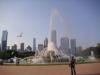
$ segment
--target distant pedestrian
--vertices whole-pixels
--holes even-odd
[[[3,65],[3,59],[0,59],[0,65]]]
[[[76,75],[76,68],[75,70],[76,58],[75,60],[74,56],[72,56],[70,62],[69,66],[71,67],[71,75]]]
[[[16,58],[16,65],[19,65],[19,58]]]

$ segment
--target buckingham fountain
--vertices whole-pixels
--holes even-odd
[[[35,63],[52,63],[57,62],[55,63],[62,61],[62,59],[65,59],[65,55],[67,57],[69,57],[62,52],[62,51],[57,48],[56,39],[57,41],[56,36],[56,31],[54,23],[54,21],[58,11],[56,10],[54,10],[50,18],[49,32],[48,44],[47,48],[45,48],[37,53],[35,56],[34,58],[33,56],[32,62]]]
[[[56,10],[55,9],[51,15],[50,19],[49,32],[48,44],[47,48],[42,49],[44,50],[38,51],[36,52],[35,56],[28,57],[24,59],[21,59],[22,64],[24,61],[25,63],[25,59],[27,63],[33,64],[37,64],[40,63],[38,64],[51,63],[58,63],[64,61],[66,62],[68,60],[69,56],[67,56],[64,52],[63,53],[61,49],[60,51],[57,47],[56,40],[57,42],[56,36],[56,32],[55,25],[54,21],[56,16],[58,15],[58,11]]]

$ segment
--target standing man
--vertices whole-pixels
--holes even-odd
[[[74,56],[72,56],[70,62],[69,66],[71,67],[71,75],[76,75],[76,68],[75,70],[76,58],[75,60]]]

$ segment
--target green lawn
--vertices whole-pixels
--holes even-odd
[[[67,65],[69,64],[61,63],[49,63],[47,64],[21,64],[17,65],[17,66],[49,66],[56,65],[54,66],[59,65]],[[16,66],[16,65],[16,64],[12,63],[4,63],[3,66]],[[87,62],[85,63],[76,63],[79,64],[83,64],[96,63],[100,63],[100,62]]]

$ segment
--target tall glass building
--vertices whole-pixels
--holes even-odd
[[[7,40],[8,34],[7,30],[4,30],[2,33],[2,39],[1,48],[2,50],[6,50],[7,48]]]
[[[74,56],[76,53],[76,39],[72,39],[70,40],[71,48],[71,52]]]
[[[48,44],[48,38],[45,38],[44,43],[44,48],[47,48]]]
[[[54,44],[57,48],[57,35],[56,30],[52,30],[51,33],[51,40]]]
[[[69,54],[69,39],[66,37],[61,37],[60,44],[61,51],[62,50],[65,52],[63,53]]]
[[[36,38],[33,38],[33,51],[36,51]]]

